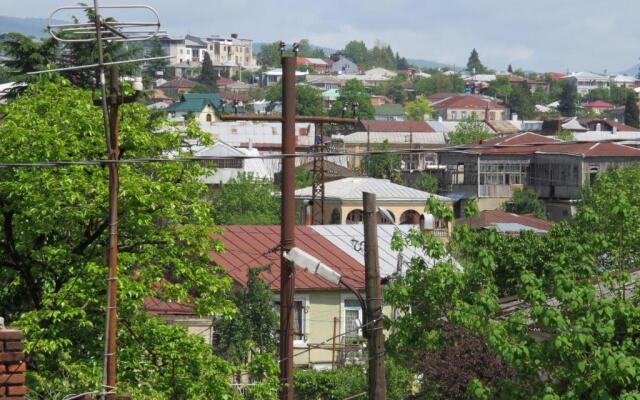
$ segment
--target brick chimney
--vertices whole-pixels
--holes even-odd
[[[27,391],[24,374],[26,370],[26,366],[25,355],[23,351],[23,333],[15,329],[5,328],[4,324],[4,320],[0,317],[0,399],[7,400],[24,400]]]

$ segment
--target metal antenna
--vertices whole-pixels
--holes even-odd
[[[117,391],[116,380],[117,326],[118,232],[118,206],[119,174],[117,162],[119,158],[118,130],[119,126],[118,108],[122,104],[136,101],[138,92],[133,96],[121,96],[120,91],[119,72],[115,65],[141,62],[168,58],[172,57],[158,57],[137,59],[104,63],[104,42],[122,42],[148,40],[156,36],[160,28],[159,14],[152,7],[137,5],[108,6],[103,9],[129,11],[133,10],[146,11],[151,15],[151,22],[122,22],[107,20],[102,17],[98,0],[93,0],[93,7],[83,6],[60,7],[50,14],[48,28],[52,37],[61,42],[70,43],[96,42],[98,57],[97,64],[68,67],[35,72],[40,73],[75,70],[98,69],[101,99],[93,103],[102,107],[104,131],[109,160],[114,162],[109,163],[109,236],[107,254],[108,273],[107,286],[107,305],[105,329],[105,340],[103,386],[102,393],[107,400],[115,399]],[[79,10],[89,15],[89,23],[51,24],[58,13],[69,10]],[[105,66],[112,66],[110,77],[110,94],[107,94],[105,71]]]

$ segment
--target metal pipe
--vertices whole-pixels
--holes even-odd
[[[280,400],[293,400],[294,396],[293,377],[294,362],[293,358],[294,320],[294,312],[295,268],[294,263],[286,258],[286,253],[295,247],[295,157],[285,156],[282,161],[281,204],[281,271],[280,304],[280,341],[279,345],[280,365]],[[286,155],[294,154],[296,147],[295,139],[296,101],[295,73],[296,67],[296,59],[282,56],[283,75],[282,79],[283,95],[282,135],[282,153]]]

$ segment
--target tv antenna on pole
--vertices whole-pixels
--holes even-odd
[[[97,0],[93,0],[93,6],[72,6],[56,8],[49,16],[48,30],[53,38],[63,43],[83,43],[96,42],[98,63],[93,64],[60,68],[34,72],[33,74],[79,70],[98,69],[98,83],[102,99],[93,102],[102,108],[104,131],[109,159],[109,235],[107,255],[108,273],[107,286],[107,306],[105,330],[104,368],[102,398],[109,400],[115,399],[116,391],[117,278],[118,274],[118,193],[119,187],[118,162],[119,158],[118,129],[119,125],[118,114],[119,105],[136,101],[138,94],[143,90],[142,81],[135,80],[133,87],[137,94],[133,96],[121,96],[119,87],[120,83],[117,65],[167,59],[172,57],[157,57],[105,62],[104,57],[104,43],[140,41],[151,39],[159,33],[160,21],[157,11],[151,7],[142,5],[129,5],[100,7]],[[130,12],[135,11],[148,14],[149,21],[126,22],[103,18],[101,10]],[[73,23],[56,24],[52,23],[61,12],[74,10],[86,13],[88,22],[79,22],[75,18]],[[107,95],[105,72],[106,66],[111,66],[110,83],[110,91]]]

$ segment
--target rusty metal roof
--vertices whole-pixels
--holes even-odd
[[[215,263],[225,269],[234,281],[242,285],[246,285],[248,269],[268,265],[272,265],[269,269],[260,273],[260,277],[268,283],[273,290],[280,290],[280,253],[279,249],[280,235],[280,226],[272,225],[231,225],[223,227],[224,232],[213,236],[223,241],[225,251],[221,253],[210,252],[210,256]],[[296,226],[295,232],[296,238],[296,246],[319,259],[337,271],[353,286],[357,288],[364,288],[364,267],[357,261],[308,226]],[[320,277],[298,269],[296,273],[296,279],[295,288],[299,290],[339,290],[343,288],[332,284]]]

